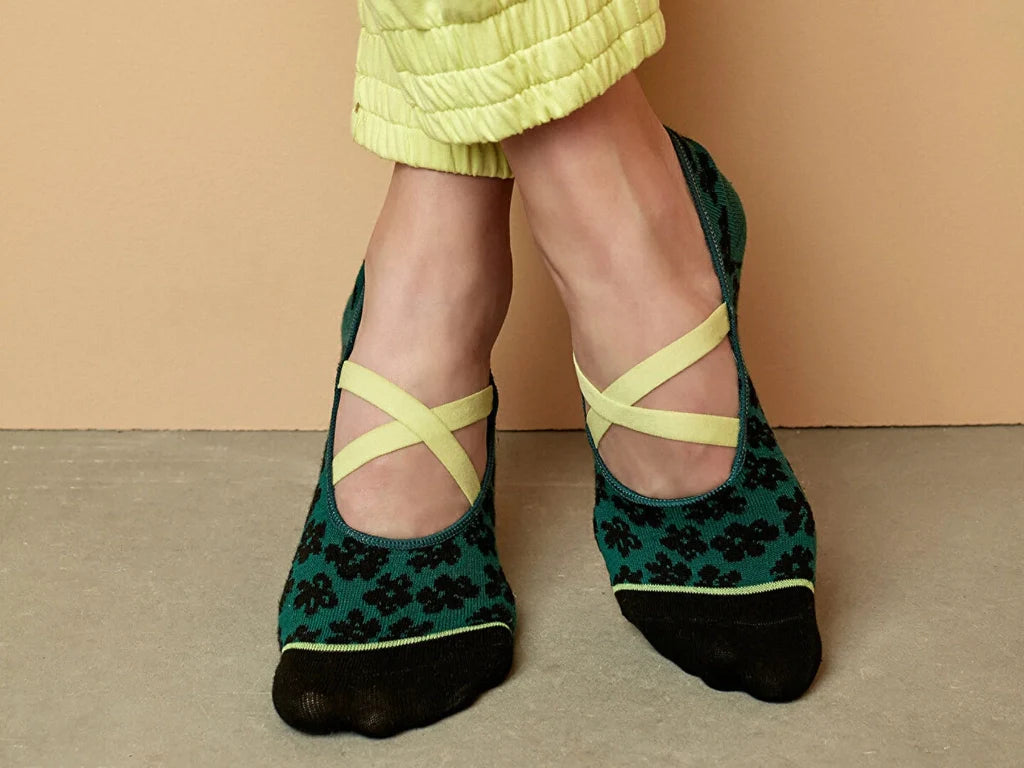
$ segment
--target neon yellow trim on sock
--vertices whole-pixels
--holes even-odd
[[[417,637],[360,644],[338,645],[304,642],[295,642],[285,645],[282,649],[282,653],[288,650],[306,650],[332,652],[348,652],[383,649],[408,645],[426,641],[493,627],[503,627],[511,633],[513,629],[503,622],[490,622],[482,624],[447,630]]]
[[[715,595],[745,595],[762,593],[790,587],[803,586],[814,592],[814,584],[810,580],[802,579],[788,579],[779,581],[741,587],[714,587],[682,586],[655,584],[637,584],[621,583],[613,586],[613,592],[625,590],[700,594]]]
[[[446,468],[471,504],[479,493],[480,481],[469,456],[439,416],[412,395],[378,374],[351,361],[345,361],[340,372],[337,387],[351,392],[380,409],[405,426],[423,442]],[[472,412],[478,403],[471,397],[459,401],[456,416],[465,415],[462,411]],[[368,446],[381,438],[379,434],[357,448],[360,452],[355,458],[369,457]],[[375,447],[385,453],[392,451],[393,442],[382,442]]]
[[[404,424],[398,421],[392,421],[359,436],[342,448],[334,457],[332,463],[332,481],[335,485],[343,478],[373,459],[421,442],[420,438]],[[449,431],[454,432],[487,417],[493,405],[493,388],[489,387],[464,398],[431,409]]]
[[[739,418],[651,409],[636,407],[634,403],[708,354],[729,334],[728,307],[723,303],[702,323],[679,339],[651,355],[623,374],[603,391],[597,389],[582,372],[574,356],[573,360],[581,390],[588,404],[587,423],[596,446],[611,425],[615,424],[647,434],[674,440],[733,447],[738,444]]]

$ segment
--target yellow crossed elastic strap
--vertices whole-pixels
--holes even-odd
[[[708,354],[729,334],[729,320],[727,306],[723,303],[702,323],[679,339],[650,356],[619,377],[603,391],[597,389],[584,375],[574,357],[574,364],[581,389],[588,406],[587,423],[596,446],[613,424],[651,435],[679,441],[735,447],[738,441],[739,418],[641,408],[634,405],[640,399]]]
[[[471,504],[479,493],[480,483],[474,465],[452,432],[487,417],[493,405],[493,390],[491,386],[474,394],[431,409],[407,392],[374,372],[351,361],[344,361],[337,386],[354,394],[385,412],[395,420],[363,434],[345,446],[332,460],[332,477],[335,484],[347,475],[375,458],[423,441],[446,468]]]

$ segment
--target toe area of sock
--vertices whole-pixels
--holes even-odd
[[[375,650],[327,650],[287,649],[282,653],[274,677],[272,695],[276,711],[288,725],[306,733],[321,734],[348,731],[379,739],[435,722],[468,707],[483,692],[500,684],[507,676],[512,664],[512,634],[505,627],[493,627]]]
[[[696,676],[716,690],[745,692],[765,702],[787,702],[799,698],[811,686],[821,662],[822,647],[814,609],[813,592],[803,587],[794,587],[757,594],[729,596],[625,590],[616,593],[623,615],[636,626],[656,650],[688,673]]]

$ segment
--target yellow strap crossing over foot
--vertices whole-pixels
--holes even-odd
[[[587,423],[596,446],[613,424],[654,436],[680,441],[734,447],[738,444],[739,418],[668,411],[636,407],[635,402],[698,361],[711,351],[729,334],[729,320],[727,306],[723,302],[705,321],[676,341],[653,354],[622,375],[602,391],[593,385],[583,373],[574,357],[574,363],[580,387],[588,406]]]
[[[492,409],[494,395],[492,386],[460,399],[431,409],[403,389],[370,370],[351,361],[344,361],[336,386],[354,394],[388,414],[395,420],[363,434],[348,444],[334,456],[332,467],[332,477],[335,484],[347,475],[375,458],[421,442],[425,444],[446,468],[472,505],[480,490],[480,481],[472,462],[453,432],[487,417]]]

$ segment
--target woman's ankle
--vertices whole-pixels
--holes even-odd
[[[372,255],[366,261],[366,296],[360,326],[352,356],[354,360],[370,367],[382,367],[381,375],[392,377],[400,386],[407,375],[433,375],[442,382],[456,372],[461,378],[469,372],[474,379],[486,378],[490,354],[507,312],[511,294],[510,276],[506,280],[500,258],[491,258],[490,270],[484,265],[455,265],[445,262],[446,253],[436,253],[432,264],[423,271],[411,270],[406,275],[392,271],[377,272]],[[505,243],[505,259],[510,259]]]
[[[425,282],[416,293],[411,292],[404,281],[374,280],[368,267],[364,312],[350,360],[376,372],[431,408],[465,397],[487,387],[490,353],[508,302],[500,280],[482,290],[468,291],[465,283],[454,279],[450,288],[432,279]],[[377,458],[341,480],[336,489],[336,501],[343,519],[356,530],[392,538],[414,538],[431,534],[449,525],[465,512],[468,502],[447,471],[425,446],[417,445]],[[335,454],[360,435],[391,420],[389,416],[350,393],[342,392],[333,450]],[[481,477],[487,461],[486,423],[482,421],[454,433]],[[448,267],[438,263],[437,269],[443,273]]]
[[[678,339],[704,321],[722,301],[721,288],[694,204],[670,139],[646,101],[635,77],[630,76],[574,114],[505,141],[506,153],[517,178],[532,229],[568,310],[577,361],[589,380],[601,390],[649,355]],[[663,440],[613,426],[601,442],[600,451],[613,473],[638,492],[659,497],[684,496],[713,488],[727,476],[735,453],[732,449]],[[724,342],[707,356],[635,403],[653,409],[735,416],[738,408],[737,374],[731,348]]]
[[[508,239],[509,182],[484,181],[410,168],[398,168],[365,258],[365,296],[360,324],[350,360],[372,370],[432,408],[474,393],[487,386],[491,351],[507,311],[511,293],[511,258]],[[334,492],[340,514],[354,529],[393,538],[416,538],[444,528],[465,512],[468,500],[445,468],[425,445],[415,445],[377,458],[341,479]],[[360,435],[391,420],[388,415],[349,392],[342,391],[333,445],[335,454]],[[486,420],[481,420],[454,433],[481,476],[487,461]]]
[[[463,176],[397,165],[365,258],[366,300],[352,359],[383,365],[382,375],[402,377],[403,370],[434,367],[440,371],[456,367],[485,368],[506,314],[513,289],[508,216],[512,182]]]
[[[538,127],[503,143],[517,177],[532,231],[570,312],[628,290],[641,294],[666,286],[675,287],[699,300],[704,297],[721,301],[718,279],[707,256],[704,235],[669,136],[650,107],[634,75],[629,75],[600,97],[566,118]]]

